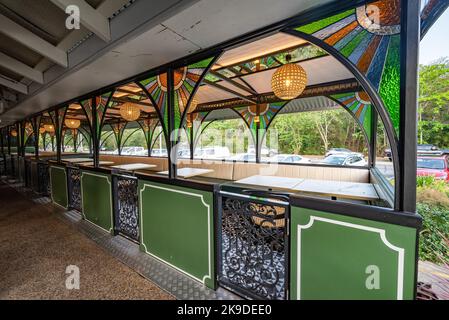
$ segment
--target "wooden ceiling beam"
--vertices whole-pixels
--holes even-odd
[[[248,97],[233,90],[225,87],[221,85],[215,83],[208,80],[203,80],[204,83],[211,86],[228,93],[236,96],[237,97],[241,98],[241,99],[251,103],[252,104],[257,104],[257,100],[251,97]]]
[[[248,93],[251,95],[258,95],[258,92],[257,92],[251,88],[250,88],[235,81],[231,79],[230,79],[223,75],[219,73],[214,71],[210,71],[210,75],[211,74],[216,77]]]

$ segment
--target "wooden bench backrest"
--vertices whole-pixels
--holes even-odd
[[[178,163],[178,168],[190,167],[196,168],[210,169],[214,171],[203,176],[206,177],[227,180],[238,180],[252,176],[257,175],[277,176],[310,179],[356,182],[368,183],[370,181],[368,169],[354,168],[344,168],[292,165],[244,163],[224,161],[200,160],[180,159]],[[150,170],[154,171],[164,171],[168,170],[168,163],[167,158],[145,157],[124,156],[110,155],[100,155],[100,160],[107,161],[112,161],[116,165],[131,163],[145,163],[158,165]]]
[[[342,168],[293,165],[271,164],[239,163],[235,163],[233,180],[238,180],[255,175],[280,176],[285,177],[290,177],[306,179],[333,180],[334,181],[360,182],[365,183],[369,182],[369,169],[351,168]]]
[[[153,171],[164,171],[168,170],[168,162],[167,158],[147,157],[124,156],[112,155],[100,155],[100,161],[110,161],[114,162],[114,165],[128,164],[133,163],[138,163],[153,164],[157,166],[148,170]]]
[[[203,161],[199,160],[181,159],[183,160],[179,160],[178,167],[179,168],[189,167],[194,168],[210,169],[214,171],[213,172],[203,175],[205,177],[220,179],[229,180],[233,180],[233,174],[234,166],[233,162],[214,161],[208,160]]]

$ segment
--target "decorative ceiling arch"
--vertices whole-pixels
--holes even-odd
[[[360,91],[358,92],[353,92],[334,95],[328,96],[330,98],[338,103],[348,111],[351,113],[365,133],[368,139],[371,139],[372,127],[372,115],[373,109],[371,101],[365,91]]]
[[[363,5],[306,25],[295,28],[298,32],[309,35],[332,47],[345,57],[365,76],[382,99],[396,133],[398,135],[400,111],[400,51],[401,11],[400,0],[380,0]]]
[[[91,131],[91,135],[96,137],[96,139],[100,139],[101,132],[104,122],[106,112],[108,108],[112,106],[115,103],[112,99],[114,91],[111,91],[106,93],[83,100],[82,99],[79,103],[84,111]]]
[[[192,99],[198,87],[210,68],[216,60],[215,56],[173,70],[173,74],[174,98],[173,102],[174,110],[174,130],[182,128],[189,107]],[[143,87],[150,98],[157,111],[166,135],[168,130],[168,73],[166,72],[141,81],[138,84]]]
[[[144,134],[145,140],[147,145],[148,155],[151,156],[152,144],[153,139],[156,128],[159,126],[160,122],[158,119],[152,118],[142,120],[138,121],[138,123]]]

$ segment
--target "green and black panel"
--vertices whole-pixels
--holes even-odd
[[[390,222],[375,221],[367,219],[298,207],[292,207],[291,214],[291,280],[290,285],[291,299],[356,299],[360,300],[369,299],[386,299],[391,300],[414,299],[415,290],[417,231],[417,227],[401,225]],[[378,216],[385,215],[381,211]]]
[[[210,287],[214,288],[215,279],[214,230],[214,210],[213,191],[208,191],[166,184],[145,180],[139,180],[139,189],[141,236],[141,249],[151,255]]]
[[[53,202],[67,209],[68,200],[67,193],[67,182],[66,171],[65,167],[52,165],[49,167],[51,196]]]
[[[108,232],[112,232],[113,228],[112,194],[111,187],[111,174],[87,170],[81,170],[81,177],[82,213],[85,219]]]

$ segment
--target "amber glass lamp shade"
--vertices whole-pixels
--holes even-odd
[[[141,111],[139,106],[133,103],[125,102],[120,108],[120,114],[123,119],[129,122],[131,122],[137,120],[140,116]]]
[[[79,128],[80,124],[80,120],[76,119],[67,119],[65,120],[65,124],[68,128],[72,129],[76,129]]]
[[[272,77],[271,84],[272,89],[275,95],[279,98],[283,100],[290,100],[296,98],[301,95],[305,88],[307,84],[307,75],[304,69],[300,66],[294,63],[287,63],[276,70]],[[291,60],[287,57],[287,61]]]

